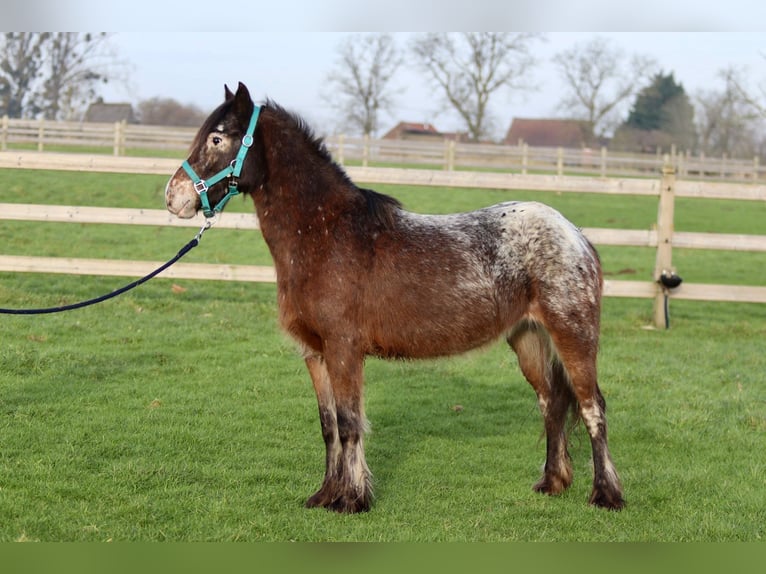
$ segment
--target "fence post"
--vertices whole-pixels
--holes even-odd
[[[344,143],[345,135],[341,133],[338,137],[338,148],[337,152],[338,162],[340,165],[344,165]]]
[[[669,158],[665,156],[662,171],[658,209],[657,228],[657,249],[654,273],[654,279],[657,283],[657,290],[654,301],[654,325],[659,328],[666,326],[666,317],[665,302],[666,292],[660,281],[663,272],[672,273],[672,244],[674,228],[674,210],[675,170]]]
[[[601,177],[604,178],[606,177],[607,161],[607,149],[604,145],[601,148]]]
[[[362,167],[368,167],[369,153],[369,135],[365,133],[363,140]]]
[[[125,149],[125,130],[126,124],[124,120],[123,121],[115,122],[114,129],[113,156],[117,156],[124,155]]]
[[[38,122],[38,152],[42,152],[44,149],[44,119],[40,118]]]
[[[558,146],[557,151],[557,173],[558,177],[563,175],[563,148]]]
[[[8,134],[9,128],[9,119],[8,115],[3,115],[0,130],[0,151],[7,151]]]
[[[753,181],[757,181],[759,178],[759,156],[755,156],[753,162]]]
[[[453,140],[445,140],[446,148],[446,165],[445,167],[447,171],[454,171],[456,142]]]
[[[528,146],[525,142],[522,146],[522,175],[526,175],[527,173],[528,159]]]

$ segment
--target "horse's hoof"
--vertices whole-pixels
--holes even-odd
[[[571,484],[571,480],[567,481],[559,477],[555,477],[543,476],[533,487],[533,491],[553,496],[563,493]]]
[[[619,492],[593,491],[588,502],[595,506],[615,511],[619,511],[623,509],[626,503],[621,493]]]
[[[352,500],[345,498],[345,497],[336,501],[328,507],[331,510],[345,514],[355,514],[369,511],[370,507],[370,501],[359,498]]]
[[[365,512],[369,511],[371,504],[370,496],[368,495],[350,497],[345,495],[333,496],[329,496],[320,490],[309,498],[305,504],[305,508],[314,508],[321,507],[336,512],[344,514],[351,514]]]

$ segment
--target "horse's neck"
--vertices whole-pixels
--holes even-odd
[[[262,233],[277,263],[282,259],[289,258],[294,251],[298,249],[315,233],[323,233],[336,223],[338,216],[350,208],[348,200],[348,185],[336,171],[330,167],[317,166],[307,162],[309,166],[298,168],[292,166],[275,170],[268,165],[269,180],[253,195]]]

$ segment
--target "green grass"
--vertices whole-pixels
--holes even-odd
[[[44,151],[49,152],[72,153],[79,153],[99,155],[112,155],[114,152],[114,146],[82,145],[52,144],[44,144]],[[182,161],[186,155],[186,150],[131,147],[124,149],[123,155],[131,157],[148,157],[177,158]],[[10,143],[6,146],[9,151],[38,151],[38,143]]]
[[[590,449],[584,429],[576,427],[571,445],[576,483],[563,496],[548,498],[530,491],[544,457],[541,423],[532,391],[520,375],[513,355],[502,343],[459,357],[436,361],[367,363],[366,409],[373,428],[367,439],[367,458],[375,477],[377,499],[370,513],[350,517],[301,507],[303,502],[321,483],[324,455],[313,389],[296,348],[277,327],[274,285],[157,279],[111,302],[67,314],[32,317],[2,316],[0,359],[0,540],[60,541],[148,540],[587,541],[759,541],[766,535],[766,400],[763,382],[766,305],[673,301],[671,330],[650,330],[650,300],[605,299],[599,379],[609,405],[610,445],[625,486],[628,507],[613,514],[589,507]],[[166,260],[189,239],[194,230],[125,226],[0,222],[2,253]],[[0,171],[0,201],[160,208],[165,177]],[[657,213],[652,199],[422,188],[409,190],[376,186],[396,195],[415,211],[458,211],[526,194],[556,206],[581,226],[649,228]],[[49,306],[97,296],[126,282],[118,278],[4,273],[0,275],[0,304],[5,307]],[[763,204],[691,200],[677,205],[678,230],[762,233]],[[729,282],[766,285],[764,259],[758,254],[679,251],[681,275],[714,278],[725,268]],[[212,229],[188,261],[270,263],[257,233]],[[608,273],[634,269],[636,278],[649,279],[654,258],[651,249],[601,249]],[[234,201],[232,210],[251,210],[248,201]]]

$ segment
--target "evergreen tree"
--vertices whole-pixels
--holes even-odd
[[[626,121],[620,129],[620,140],[631,139],[641,143],[641,147],[667,147],[674,143],[678,149],[690,149],[695,146],[696,134],[694,120],[694,108],[682,85],[675,80],[673,73],[668,74],[658,73],[653,78],[651,84],[640,91]]]

